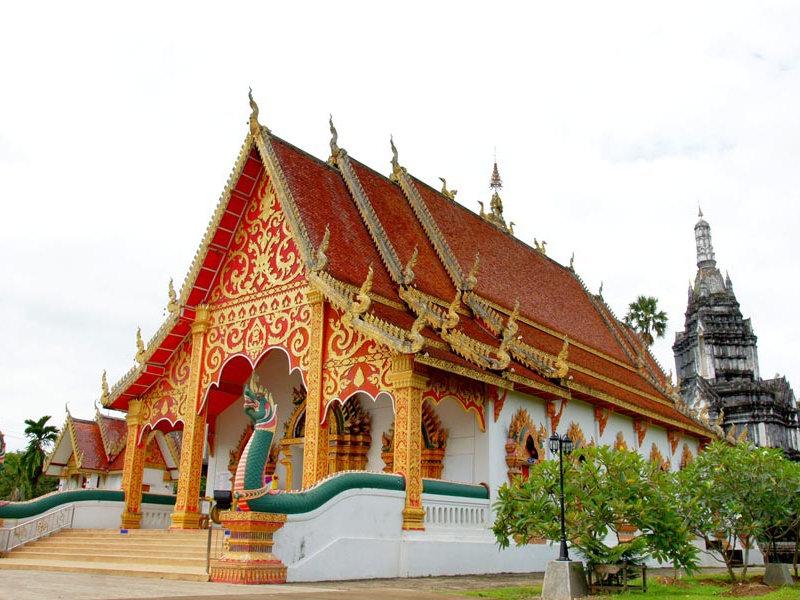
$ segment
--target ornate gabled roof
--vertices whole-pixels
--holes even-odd
[[[47,474],[55,476],[59,475],[62,468],[69,463],[70,457],[74,457],[74,464],[79,471],[109,472],[114,470],[113,465],[124,454],[127,426],[124,420],[103,415],[98,411],[95,420],[77,419],[68,413],[63,427],[43,470]]]
[[[110,393],[107,404],[125,409],[128,400],[142,395],[163,373],[165,364],[185,336],[197,305],[206,302],[232,237],[259,178],[266,173],[272,181],[307,270],[310,283],[353,319],[353,326],[399,352],[416,352],[416,361],[508,387],[514,386],[562,397],[579,397],[627,412],[642,412],[670,427],[680,427],[707,436],[708,428],[676,410],[669,382],[646,348],[613,314],[603,301],[588,292],[573,271],[559,264],[407,173],[394,156],[392,177],[386,177],[352,158],[338,146],[335,131],[328,163],[314,157],[261,128],[250,132],[202,243],[170,316],[144,351],[142,364],[132,370]]]

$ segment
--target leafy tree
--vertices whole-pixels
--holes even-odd
[[[677,568],[695,569],[697,563],[697,550],[692,544],[692,536],[684,520],[676,508],[673,497],[674,485],[671,474],[664,472],[636,452],[615,450],[603,447],[579,449],[565,463],[565,518],[568,541],[592,564],[616,563],[625,560],[635,562],[650,556],[662,562],[673,562]],[[518,480],[500,488],[495,508],[497,515],[493,530],[501,547],[507,547],[513,539],[518,545],[534,538],[560,540],[559,496],[559,470],[557,461],[543,461],[533,466],[527,481]],[[630,525],[637,530],[630,540],[622,535]]]
[[[659,338],[664,337],[666,330],[668,319],[667,314],[663,311],[658,311],[658,300],[654,297],[641,295],[637,297],[636,301],[629,304],[628,312],[624,318],[625,323],[634,328],[642,337],[649,347],[654,341],[654,336]]]
[[[0,500],[15,501],[19,501],[27,499],[32,496],[32,489],[27,468],[23,459],[25,455],[21,452],[11,452],[6,454],[5,461],[0,470]]]
[[[47,452],[58,436],[58,428],[47,424],[51,416],[43,416],[37,420],[29,419],[24,420],[26,427],[24,431],[25,435],[28,439],[28,445],[25,452],[23,460],[26,469],[31,480],[32,487],[36,487],[41,476]]]
[[[718,441],[708,446],[679,476],[679,504],[692,531],[705,541],[709,553],[726,565],[731,582],[737,580],[733,565],[733,553],[739,544],[743,550],[742,578],[746,577],[750,549],[759,541],[774,545],[774,541],[795,525],[798,487],[800,482],[779,449],[754,448],[746,444],[731,445]]]

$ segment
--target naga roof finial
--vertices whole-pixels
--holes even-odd
[[[137,351],[135,356],[135,360],[141,364],[144,364],[146,356],[146,352],[144,343],[142,337],[141,332],[141,328],[137,327],[136,337],[136,341]]]
[[[329,142],[331,150],[331,159],[335,159],[339,156],[340,149],[338,146],[338,133],[334,125],[331,114],[329,118],[329,124],[331,136],[330,142]]]
[[[109,397],[109,388],[107,378],[107,374],[105,369],[102,374],[101,381],[101,404],[103,405],[107,404]]]
[[[440,193],[451,200],[455,200],[455,197],[457,193],[457,190],[451,190],[447,188],[446,178],[440,177],[439,178],[442,183],[442,189]]]
[[[393,171],[398,169],[399,167],[398,153],[397,149],[393,140],[393,136],[390,134],[390,145],[392,153],[392,158],[391,163]]]
[[[251,134],[258,135],[261,131],[261,126],[258,121],[259,112],[259,108],[253,97],[252,88],[249,88],[248,96],[249,100],[249,104],[251,109],[251,113],[249,119],[249,125]]]
[[[405,266],[403,270],[403,282],[405,285],[409,285],[414,281],[415,275],[413,270],[415,266],[418,259],[418,246],[415,246],[411,256]]]

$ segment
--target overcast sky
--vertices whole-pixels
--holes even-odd
[[[322,159],[328,156],[328,114],[333,112],[341,144],[353,156],[384,173],[389,173],[389,134],[394,134],[404,167],[436,187],[444,175],[462,203],[474,210],[490,197],[488,186],[495,146],[504,184],[505,213],[523,241],[547,240],[548,255],[566,264],[574,251],[576,269],[594,292],[604,281],[604,297],[620,317],[636,294],[655,295],[671,319],[667,335],[654,349],[665,370],[675,369],[670,345],[683,325],[687,284],[696,271],[693,232],[699,203],[711,225],[718,266],[729,272],[744,314],[751,317],[759,342],[762,376],[785,373],[799,389],[796,232],[800,229],[800,6],[797,2],[541,3],[426,3],[224,3],[224,10],[201,8],[199,4],[147,3],[6,3],[0,13],[0,299],[0,425],[12,449],[22,446],[23,419],[48,414],[61,426],[66,402],[74,416],[91,417],[104,368],[112,384],[133,365],[137,324],[147,340],[162,322],[170,276],[181,284],[248,129],[247,87],[253,86],[263,125]]]

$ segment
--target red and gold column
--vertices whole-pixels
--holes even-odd
[[[427,385],[427,378],[414,371],[413,355],[405,354],[392,357],[390,376],[395,405],[394,471],[403,474],[405,478],[406,494],[402,529],[407,530],[424,530],[423,522],[421,461],[422,441],[422,397]]]
[[[206,412],[197,413],[202,400],[201,372],[205,345],[205,335],[210,323],[209,309],[205,306],[198,306],[192,329],[192,350],[189,379],[187,383],[187,394],[188,400],[184,422],[179,471],[179,478],[175,508],[172,517],[171,529],[198,529],[200,520],[199,500],[203,453],[205,437]]]
[[[144,439],[140,447],[137,443],[140,422],[139,418],[141,409],[141,400],[130,400],[127,415],[127,437],[123,470],[122,489],[124,493],[124,506],[122,514],[120,528],[125,529],[136,529],[140,528],[141,516],[142,484],[144,467],[145,449]]]
[[[307,295],[311,312],[310,340],[308,352],[308,370],[306,374],[307,391],[303,456],[303,469],[302,486],[305,490],[327,475],[328,430],[327,425],[321,425],[322,389],[322,370],[324,335],[324,298],[318,290],[310,290]]]

